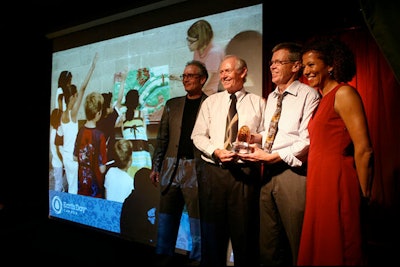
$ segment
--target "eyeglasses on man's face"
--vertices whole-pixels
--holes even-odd
[[[273,61],[269,61],[269,66],[273,66],[271,65],[275,64],[275,66],[280,66],[290,63],[294,62],[290,60],[275,60]]]
[[[192,79],[197,78],[201,76],[200,74],[184,74],[180,75],[180,77],[182,80],[186,78],[188,79]]]

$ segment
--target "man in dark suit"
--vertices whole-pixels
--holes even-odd
[[[189,218],[191,241],[188,259],[192,264],[200,264],[201,257],[200,236],[200,220],[198,194],[197,169],[200,156],[191,139],[192,130],[201,104],[206,97],[202,90],[208,78],[207,70],[203,63],[194,60],[187,63],[181,77],[186,92],[185,96],[172,98],[166,102],[158,131],[156,148],[153,157],[152,171],[150,177],[154,185],[160,184],[161,193],[158,217],[158,225],[156,250],[157,258],[155,265],[167,266],[173,264],[173,260],[182,213],[187,212]]]

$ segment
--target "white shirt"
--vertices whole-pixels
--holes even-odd
[[[204,160],[214,163],[213,162],[211,154],[217,149],[222,149],[224,146],[226,124],[226,120],[231,100],[230,95],[226,90],[208,96],[203,102],[193,129],[191,137],[196,147],[205,154],[208,158],[202,156]],[[238,125],[239,130],[241,126],[246,125],[250,128],[250,132],[254,133],[264,131],[264,127],[263,123],[264,119],[265,99],[255,94],[246,92],[243,87],[241,90],[235,93],[237,97]]]
[[[106,190],[106,199],[108,200],[120,202],[122,203],[129,195],[134,188],[134,180],[126,171],[122,170],[117,167],[112,167],[106,172],[104,186]]]
[[[303,162],[307,159],[309,145],[310,143],[309,139],[308,124],[311,117],[316,107],[318,106],[320,98],[319,94],[317,90],[299,81],[295,81],[284,91],[288,94],[283,98],[282,105],[282,109],[278,125],[278,130],[272,148],[272,153],[277,152],[280,156],[282,160],[286,162],[289,166],[296,167],[301,166]],[[277,88],[268,95],[264,119],[263,143],[264,144],[270,122],[276,108],[278,94],[278,88]]]
[[[75,146],[75,142],[77,137],[79,127],[78,122],[73,122],[71,118],[71,111],[68,111],[69,118],[69,122],[64,124],[61,120],[61,127],[59,127],[58,132],[60,136],[63,136],[63,146],[62,150],[63,152],[62,154],[64,159],[74,160],[73,159],[73,154]]]
[[[50,144],[51,158],[51,162],[53,167],[63,167],[63,163],[59,156],[58,156],[56,144],[54,143],[57,131],[55,128],[51,127],[50,136]]]

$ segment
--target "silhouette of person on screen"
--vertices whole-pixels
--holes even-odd
[[[134,178],[136,171],[143,167],[151,168],[151,155],[149,151],[149,146],[147,132],[147,127],[145,119],[145,112],[138,107],[140,106],[139,99],[140,99],[138,90],[132,89],[126,94],[125,99],[126,112],[125,116],[125,120],[122,125],[121,130],[123,138],[131,141],[133,145],[132,159],[132,166],[128,169],[128,173]]]
[[[153,186],[148,177],[150,176],[151,169],[145,167],[140,169],[135,173],[134,182],[134,188],[129,195],[124,201],[122,207],[120,218],[120,232],[121,236],[127,239],[155,246],[157,231],[157,219],[159,200],[159,190]]]
[[[56,142],[58,128],[61,124],[61,120],[62,110],[58,108],[54,108],[51,113],[50,118],[50,123],[51,127],[50,134],[50,143],[51,161],[51,165],[53,173],[54,181],[54,191],[64,191],[63,184],[64,169],[63,164],[61,151],[62,149],[62,144]]]
[[[203,91],[206,95],[210,95],[219,91],[219,86],[222,91],[224,89],[220,86],[219,73],[219,66],[225,54],[223,47],[219,46],[213,42],[214,34],[211,24],[207,21],[202,19],[195,22],[188,28],[187,33],[187,42],[189,50],[193,52],[193,60],[197,60],[205,64],[205,66],[207,69],[209,77],[203,87]]]
[[[128,140],[123,139],[119,139],[114,145],[113,149],[115,156],[115,166],[110,167],[106,172],[104,185],[105,191],[105,199],[113,201],[117,201],[122,203],[131,192],[134,188],[133,178],[126,172],[131,165],[132,161],[132,156],[133,144]]]
[[[86,89],[95,68],[98,57],[97,52],[94,57],[90,68],[81,86],[78,91],[76,85],[72,84],[63,88],[63,95],[66,105],[66,109],[63,109],[63,113],[61,119],[61,124],[59,133],[63,136],[63,147],[62,154],[65,172],[68,184],[67,192],[71,194],[77,194],[78,190],[78,162],[73,159],[73,153],[77,134],[79,129],[78,120],[78,112]]]
[[[96,127],[97,122],[101,117],[104,100],[103,96],[97,92],[92,92],[85,97],[85,110],[86,120],[85,124],[80,127],[77,134],[73,153],[73,157],[78,163],[78,194],[88,196],[100,198],[104,198],[104,177],[106,169],[107,158],[106,141],[104,133]]]
[[[108,165],[107,169],[114,166],[113,161],[116,156],[115,153],[114,146],[116,142],[116,129],[119,129],[125,119],[125,114],[121,110],[125,83],[127,72],[125,71],[123,72],[119,72],[114,75],[114,84],[120,83],[120,88],[118,94],[117,100],[114,104],[112,101],[113,95],[111,92],[106,93],[102,93],[104,100],[102,115],[101,119],[97,122],[97,126],[105,135],[107,143],[107,155]]]
[[[60,94],[61,95],[62,95],[66,89],[66,87],[70,86],[72,83],[72,78],[73,76],[71,72],[66,70],[64,70],[59,74],[58,83],[58,87],[56,93],[55,101],[55,105],[54,108],[60,108],[58,109],[65,110],[66,108],[66,103],[65,99],[61,99],[61,101],[59,101]]]

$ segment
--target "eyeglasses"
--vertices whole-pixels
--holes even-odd
[[[186,39],[189,44],[192,44],[198,41],[198,38],[188,37]]]
[[[183,74],[181,75],[180,76],[180,77],[182,80],[186,78],[191,79],[196,78],[202,75],[198,74]]]
[[[275,61],[270,61],[269,64],[269,66],[272,66],[274,63],[276,66],[280,66],[290,63],[294,62],[290,60],[273,60]]]

